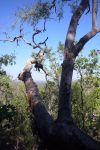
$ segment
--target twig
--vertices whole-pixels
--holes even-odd
[[[48,36],[44,41],[39,43],[39,45],[45,44],[46,47],[46,41],[48,40]]]
[[[18,36],[17,36],[12,39],[10,37],[7,39],[0,40],[0,41],[7,42],[7,41],[11,42],[15,42],[17,39],[21,39],[23,37],[20,35]]]

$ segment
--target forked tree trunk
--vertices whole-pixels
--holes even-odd
[[[23,80],[25,85],[28,98],[31,109],[35,117],[37,128],[40,138],[42,141],[42,146],[38,148],[41,150],[76,150],[100,150],[100,143],[99,143],[95,141],[94,140],[79,129],[74,122],[71,116],[71,87],[73,70],[74,66],[74,62],[76,57],[81,50],[85,44],[87,42],[99,32],[100,32],[100,29],[97,29],[96,25],[94,21],[96,21],[96,11],[94,12],[93,22],[94,27],[93,27],[92,31],[91,31],[82,37],[76,45],[74,45],[74,43],[76,32],[77,27],[79,20],[84,12],[88,7],[88,0],[82,0],[79,6],[73,15],[71,19],[66,38],[65,43],[64,60],[62,66],[62,70],[60,86],[59,93],[59,103],[58,116],[57,120],[53,120],[53,119],[47,111],[42,102],[37,86],[33,80],[30,71],[29,72],[25,72],[24,71],[23,78],[19,76],[20,79]],[[93,0],[93,4],[94,4],[94,0]],[[92,9],[95,10],[97,9]]]
[[[47,111],[43,104],[40,96],[38,90],[37,86],[33,80],[30,72],[25,72],[23,77],[24,77],[23,79],[26,89],[30,106],[33,113],[35,117],[37,128],[39,135],[40,138],[42,142],[42,144],[39,148],[40,150],[44,149],[43,150],[65,150],[69,149],[70,150],[76,150],[74,149],[81,150],[100,150],[100,144],[87,135],[78,128],[73,121],[71,117],[68,116],[68,119],[59,119],[59,116],[58,119],[55,121],[54,121]],[[69,96],[66,98],[70,99],[70,93]]]

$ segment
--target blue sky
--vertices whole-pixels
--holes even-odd
[[[28,5],[33,2],[32,1],[32,0],[4,0],[0,2],[0,39],[4,38],[3,37],[2,33],[3,31],[7,31],[8,33],[12,33],[12,35],[16,35],[17,33],[17,29],[13,29],[11,30],[10,26],[14,23],[15,19],[14,16],[14,12],[23,7],[23,5]],[[23,68],[26,61],[30,56],[33,51],[33,49],[24,43],[22,42],[20,42],[20,46],[17,46],[16,43],[8,43],[10,42],[4,43],[0,42],[0,55],[8,53],[9,54],[15,51],[16,57],[16,65],[7,67],[6,69],[9,75],[10,74],[15,79]],[[68,7],[66,7],[65,10],[65,18],[60,22],[55,20],[51,20],[51,21],[47,23],[47,31],[43,37],[48,36],[49,38],[47,43],[49,47],[52,47],[54,51],[55,50],[57,46],[59,41],[61,41],[64,43],[71,15],[70,11]],[[84,35],[86,33],[91,30],[91,14],[87,14],[89,15],[84,15],[81,19],[79,23],[76,39],[78,41],[80,37]],[[96,49],[100,49],[100,33],[97,35],[86,44],[84,48],[83,53],[86,57],[87,56],[89,52],[89,50]],[[31,38],[32,28],[28,25],[26,26],[25,27],[25,38],[29,40],[31,40]],[[41,70],[41,73],[35,72],[33,70],[33,75],[35,80],[45,80],[44,74]],[[100,26],[100,11],[99,12],[98,18],[99,20],[99,28]],[[100,10],[100,6],[99,9]]]

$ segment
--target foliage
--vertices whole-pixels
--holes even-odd
[[[20,9],[18,13],[16,13],[16,16],[21,19],[22,22],[27,22],[31,24],[31,25],[35,27],[37,24],[38,26],[39,21],[43,21],[43,19],[46,24],[46,21],[52,19],[56,17],[56,19],[57,17],[60,21],[63,17],[65,4],[68,4],[68,7],[69,5],[72,11],[72,13],[74,12],[79,4],[79,1],[75,0],[72,1],[74,2],[67,0],[55,0],[51,1],[47,0],[37,0],[39,1],[34,1],[34,3],[29,6],[23,7],[23,9]]]
[[[32,131],[31,129],[30,114],[28,110],[27,98],[24,92],[25,90],[22,84],[17,83],[10,79],[10,77],[5,74],[7,73],[3,70],[3,66],[6,66],[15,64],[15,58],[16,58],[14,54],[9,55],[7,54],[0,56],[0,149],[7,150],[5,149],[11,150],[18,149],[22,149],[27,150],[32,149],[33,145],[36,147],[36,136],[33,137]],[[28,137],[27,135],[26,133],[28,133]]]
[[[2,75],[0,78],[0,83],[2,83],[0,86],[0,124],[0,138],[1,136],[0,142],[1,140],[0,146],[4,148],[5,149],[25,149],[27,150],[32,149],[33,145],[35,141],[33,143],[33,137],[31,127],[30,118],[30,114],[27,108],[29,107],[26,100],[27,100],[27,97],[25,96],[24,89],[23,85],[20,84],[13,81],[8,77],[6,75]],[[28,133],[28,137],[27,135],[26,133]]]
[[[81,128],[92,136],[99,140],[100,140],[100,134],[98,126],[100,115],[100,94],[100,77],[99,66],[100,68],[97,52],[94,50],[93,49],[90,53],[88,58],[82,57],[77,58],[75,66],[75,69],[80,76],[79,80],[75,82],[74,81],[73,88],[73,106],[72,104],[73,110],[73,116],[75,119],[75,120],[79,126]]]
[[[10,149],[12,147],[14,150],[14,143],[17,148],[18,144],[17,146],[17,140],[20,140],[18,139],[17,138],[16,129],[22,120],[22,115],[20,114],[19,113],[14,106],[9,104],[10,105],[1,105],[0,110],[0,142],[1,140],[0,147],[3,149]]]
[[[48,67],[46,69],[49,75],[47,82],[44,87],[40,89],[42,97],[43,97],[44,102],[46,106],[46,107],[50,113],[55,118],[57,117],[58,103],[59,88],[60,80],[61,69],[62,55],[64,46],[63,45],[60,41],[58,46],[57,51],[53,52],[50,51],[52,50],[46,47],[45,50],[45,58],[46,58],[44,62],[44,64],[47,64],[48,62]]]
[[[100,84],[99,69],[98,56],[96,51],[94,50],[92,50],[87,58],[82,56],[77,58],[75,64],[75,70],[76,70],[79,77],[80,78],[76,81],[73,81],[72,86],[72,111],[73,117],[79,127],[96,139],[99,140],[99,136],[100,136],[97,131],[99,131],[98,124],[99,124],[98,120],[99,122],[100,98]],[[59,41],[59,45],[57,51],[51,53],[51,49],[46,48],[45,51],[47,52],[45,53],[46,61],[50,60],[49,61],[49,66],[48,70],[50,78],[49,77],[48,81],[44,87],[40,88],[41,94],[43,98],[44,102],[45,105],[48,110],[54,117],[55,119],[57,116],[58,96],[59,93],[58,88],[59,90],[59,85],[61,70],[61,65],[63,54],[64,45],[60,42]],[[94,117],[94,113],[95,115],[95,120]],[[59,60],[57,59],[58,57],[59,59]],[[46,63],[45,61],[44,64]]]
[[[32,147],[36,148],[39,141],[37,134],[34,120],[33,116],[30,116],[30,113],[28,108],[27,99],[23,85],[17,82],[12,81],[8,76],[4,75],[0,75],[0,130],[0,137],[1,137],[0,141],[0,146],[1,146],[7,149],[16,149],[16,147],[20,149],[24,149],[28,150],[33,148]],[[78,80],[73,82],[72,87],[72,105],[73,117],[79,127],[98,140],[100,140],[99,127],[100,115],[100,86],[99,67],[97,55],[95,51],[93,50],[90,54],[88,58],[81,57],[76,60],[75,68],[78,73],[78,74],[82,73],[82,80],[78,79]],[[45,85],[39,87],[40,89],[41,96],[43,97],[44,103],[46,106],[50,114],[55,118],[57,117],[58,105],[59,84],[60,78],[62,57],[64,46],[60,41],[57,51],[51,53],[51,49],[46,48],[45,51],[46,62],[49,62],[48,72],[50,76],[50,77]],[[81,93],[82,91],[83,99],[83,104],[82,101]],[[84,129],[82,123],[84,118]],[[31,119],[33,125],[32,127],[31,124],[30,119]],[[60,58],[58,61],[58,57]],[[44,63],[45,65],[45,60]],[[81,84],[79,83],[82,82]]]
[[[58,103],[58,88],[55,82],[53,81],[48,81],[45,86],[44,88],[40,89],[40,93],[43,99],[43,101],[47,109],[51,115],[55,118],[57,117]]]
[[[75,70],[76,70],[79,77],[80,78],[76,81],[73,81],[72,88],[72,111],[73,117],[78,126],[93,137],[97,139],[98,140],[100,140],[99,130],[98,126],[100,118],[100,86],[100,82],[98,56],[96,51],[94,50],[92,50],[87,58],[82,56],[81,56],[76,59],[75,66]],[[64,45],[60,42],[56,53],[56,50],[55,53],[51,53],[51,49],[46,48],[46,62],[48,57],[49,63],[49,73],[50,77],[44,88],[42,86],[41,90],[41,94],[45,103],[46,107],[51,114],[52,114],[56,119],[57,115],[58,97],[59,91],[58,92],[60,78],[61,70],[61,64]],[[58,58],[60,58],[58,62],[57,59],[59,54],[60,57]]]
[[[3,70],[2,65],[8,66],[6,65],[11,65],[15,64],[15,58],[16,58],[14,54],[9,55],[7,54],[3,55],[0,57],[0,74],[5,74],[7,73]]]

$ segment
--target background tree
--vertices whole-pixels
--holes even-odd
[[[72,101],[73,99],[73,105],[72,105],[74,113],[73,114],[77,123],[81,129],[82,128],[85,131],[89,133],[89,134],[93,136],[94,128],[94,123],[96,129],[96,125],[94,122],[97,120],[99,121],[99,107],[98,107],[100,104],[99,103],[99,99],[98,95],[100,95],[99,92],[100,87],[99,86],[100,78],[98,73],[99,65],[97,52],[94,50],[93,49],[90,53],[88,58],[81,56],[80,56],[76,59],[75,68],[80,77],[76,83],[74,81],[73,88],[74,88],[73,92],[73,96]],[[94,96],[90,94],[93,94],[95,90],[95,99]],[[95,120],[94,118],[93,120],[94,117],[93,117],[95,113]],[[96,87],[95,85],[95,81],[97,85]],[[80,114],[78,114],[79,110],[80,112]],[[94,135],[95,137],[96,135],[96,134]],[[80,122],[81,119],[81,124]],[[78,99],[77,97],[78,95]],[[98,106],[96,106],[97,104]],[[76,114],[77,113],[77,116]]]
[[[29,107],[26,100],[27,100],[26,96],[25,95],[25,89],[22,84],[20,84],[11,79],[11,77],[7,75],[5,70],[3,68],[4,64],[6,66],[15,64],[15,55],[12,54],[10,55],[7,54],[0,57],[0,149],[3,150],[11,150],[26,149],[31,150],[34,144],[34,149],[36,146],[36,137],[33,138],[32,129],[31,131],[30,114],[27,107]],[[26,134],[26,133],[28,133],[28,138]]]

